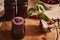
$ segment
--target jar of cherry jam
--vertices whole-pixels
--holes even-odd
[[[24,38],[25,34],[25,26],[24,19],[21,17],[15,17],[14,19],[13,17],[12,24],[12,35],[15,40],[22,40],[20,39]]]
[[[6,21],[10,21],[15,17],[16,13],[16,4],[15,0],[4,0],[4,4],[5,16]]]
[[[28,1],[26,0],[17,0],[17,9],[18,11],[17,16],[19,16],[25,18],[27,17],[27,9]]]

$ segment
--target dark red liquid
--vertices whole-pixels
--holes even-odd
[[[27,17],[27,0],[17,0],[17,7],[18,11],[17,16],[19,16],[25,18]]]
[[[16,5],[14,1],[10,0],[5,0],[5,6],[4,4],[5,10],[5,17],[6,21],[10,21],[11,20],[15,17],[16,11]]]
[[[15,40],[21,40],[22,38],[24,38],[25,35],[25,23],[22,23],[23,24],[17,25],[12,22],[12,35]],[[19,23],[20,22],[20,20],[15,20],[15,21],[19,21],[19,22],[16,22],[16,23]],[[22,22],[22,21],[21,21]]]
[[[18,6],[18,14],[17,15],[21,17],[26,18],[27,16],[27,6]]]
[[[19,40],[23,38],[24,38],[25,34],[25,26],[23,25],[18,25],[12,24],[12,35],[14,39]]]

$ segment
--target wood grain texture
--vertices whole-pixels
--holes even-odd
[[[39,25],[39,20],[31,19],[25,19],[25,22],[26,34],[24,38],[21,40],[43,40],[43,38],[46,38],[48,40],[55,40],[56,38],[56,31],[54,29],[53,31],[48,33],[44,33]],[[0,29],[0,36],[1,34],[0,38],[1,36],[1,40],[13,40],[11,33],[11,29],[12,25],[11,22],[5,22],[7,23],[3,23],[1,28]]]

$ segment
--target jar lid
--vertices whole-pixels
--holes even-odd
[[[12,22],[16,25],[20,25],[24,23],[24,19],[21,17],[16,17],[12,19]]]

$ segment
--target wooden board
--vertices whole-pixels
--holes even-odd
[[[25,19],[25,22],[26,34],[24,38],[21,40],[44,40],[42,39],[46,38],[46,40],[55,40],[56,38],[56,30],[51,31],[53,32],[45,33],[43,32],[39,25],[39,20],[31,19]],[[13,40],[11,34],[11,29],[12,25],[11,22],[12,21],[3,23],[1,28],[0,29],[0,36],[1,34],[0,38],[1,36],[1,40]]]

